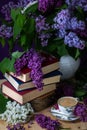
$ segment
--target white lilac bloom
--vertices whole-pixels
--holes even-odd
[[[23,105],[21,105],[15,101],[11,102],[12,101],[8,101],[6,107],[6,111],[4,113],[0,114],[0,118],[8,122],[9,123],[14,124],[22,122],[20,123],[24,122],[22,123],[26,122],[26,121],[29,116],[30,115],[34,113],[34,111],[30,103],[27,103]]]

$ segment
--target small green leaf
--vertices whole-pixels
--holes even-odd
[[[13,37],[12,39],[11,37],[8,41],[9,47],[9,49],[11,52],[14,47]]]
[[[82,90],[77,90],[75,93],[76,96],[79,97],[84,96],[87,92],[86,91],[81,89]]]
[[[77,49],[76,52],[75,59],[77,59],[79,57],[80,53],[79,49]]]
[[[61,56],[68,54],[68,52],[66,48],[65,44],[61,44],[60,46],[57,46],[58,54]]]
[[[17,51],[12,53],[12,57],[14,57],[16,59],[20,57],[24,52],[21,52]]]
[[[8,72],[15,72],[14,66],[15,60],[15,58],[13,58],[9,61],[11,62],[9,63],[7,68]]]
[[[0,71],[4,74],[6,72],[11,72],[9,71],[15,72],[14,66],[15,58],[14,57],[10,60],[9,58],[5,58],[1,61],[3,62],[0,62]]]
[[[4,38],[0,38],[0,42],[2,45],[2,47],[4,47],[6,42],[5,43],[5,39]]]
[[[0,70],[3,74],[7,71],[7,67],[10,62],[10,59],[6,58],[4,58],[0,63]]]
[[[6,98],[1,94],[0,95],[0,115],[2,112],[3,114],[6,109],[6,105],[9,100]]]

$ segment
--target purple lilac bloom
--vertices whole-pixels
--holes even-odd
[[[27,6],[28,4],[33,2],[37,0],[19,0],[18,5],[17,3],[18,7],[22,7],[23,8]]]
[[[54,19],[54,26],[53,24],[54,29],[69,29],[70,27],[70,14],[68,9],[64,9],[62,10],[58,13]]]
[[[65,29],[60,29],[57,33],[57,37],[62,38],[64,38],[65,37],[67,33]]]
[[[6,25],[1,25],[0,28],[0,37],[2,37],[9,38],[13,36],[13,32],[12,27],[6,27]]]
[[[26,6],[28,6],[26,5],[30,3],[28,2],[32,2],[36,0],[19,0],[16,5],[14,2],[9,2],[9,3],[4,5],[1,10],[1,11],[4,15],[6,20],[9,21],[11,20],[11,14],[10,16],[11,12],[11,9],[14,9],[19,7],[24,8]]]
[[[87,122],[87,106],[86,105],[82,103],[78,103],[75,108],[74,113],[76,116],[79,116],[81,121],[86,122]]]
[[[5,20],[10,21],[11,19],[11,14],[10,16],[11,12],[11,9],[17,8],[17,5],[12,2],[8,2],[10,3],[4,5],[1,10],[2,14],[4,14],[5,18]]]
[[[78,22],[76,17],[72,17],[74,18],[71,18],[71,29],[77,29],[78,27]]]
[[[23,67],[27,66],[28,62],[28,61],[30,58],[31,57],[29,51],[25,53],[19,58],[15,61],[14,66],[16,73],[15,73],[17,76],[21,75],[21,71],[23,68]]]
[[[76,30],[77,29],[84,30],[86,26],[85,27],[85,22],[80,20],[78,21],[76,17],[72,17],[74,18],[71,18],[71,29]]]
[[[48,8],[48,4],[47,6],[49,0],[43,0],[45,1],[41,0],[38,0],[39,4],[38,6],[38,10],[42,12],[46,12]]]
[[[40,15],[36,18],[36,29],[39,34],[41,31],[42,31],[50,29],[50,27],[48,23],[46,23],[46,18],[44,16]]]
[[[55,130],[60,128],[60,124],[57,120],[53,120],[49,117],[46,116],[42,114],[39,114],[35,116],[35,119],[36,121],[41,127],[46,129],[47,130]]]
[[[31,71],[30,76],[33,81],[33,82],[35,85],[35,86],[38,90],[42,90],[43,88],[43,82],[42,84],[43,79],[42,64],[43,59],[40,55],[40,54],[36,52],[32,47],[28,52],[24,53],[21,57],[16,60],[14,64],[14,67],[16,71],[16,75],[21,75],[21,71],[26,65],[30,70],[31,68]]]
[[[12,126],[8,125],[6,128],[8,129],[6,130],[25,130],[24,126],[19,123],[16,123],[18,124]]]
[[[43,79],[43,73],[41,67],[42,69],[41,65],[42,67],[42,62],[43,60],[39,53],[38,53],[33,49],[32,49],[29,51],[33,54],[32,55],[28,62],[28,66],[31,70],[30,76],[33,81],[33,83],[34,83],[36,88],[38,88],[38,90],[42,90],[43,89],[43,85],[45,84],[42,83]]]
[[[73,8],[77,8],[79,6],[80,7],[85,11],[87,11],[87,0],[67,0],[64,2],[67,2],[65,3],[69,5],[67,6],[72,6]]]
[[[49,34],[41,33],[39,36],[39,37],[41,40],[41,44],[43,47],[48,45],[48,39],[50,38],[51,34]]]
[[[87,11],[87,3],[84,7],[84,11]]]
[[[87,110],[86,106],[82,103],[78,103],[76,107],[75,106],[74,114],[78,116],[82,116],[83,113]]]
[[[74,48],[84,49],[85,45],[85,42],[79,39],[79,37],[73,32],[69,32],[69,34],[65,36],[64,41],[64,43],[70,47],[76,47]]]
[[[38,0],[38,10],[44,13],[47,12],[48,12],[55,8],[56,6],[57,0]]]
[[[80,0],[65,0],[66,4],[68,4],[68,6],[73,6],[73,7],[77,5],[79,1]]]
[[[78,5],[79,6],[85,10],[83,11],[87,11],[87,0],[79,0]]]
[[[84,30],[86,26],[84,21],[79,20],[78,25],[78,29],[83,30]]]
[[[45,33],[46,31],[50,29],[50,27],[48,23],[46,23],[46,18],[40,15],[40,16],[36,18],[36,30],[38,34],[38,36],[41,41],[41,45],[43,46],[47,46],[48,44],[48,40],[51,36],[51,33]]]

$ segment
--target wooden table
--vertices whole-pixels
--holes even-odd
[[[63,128],[71,128],[71,130],[87,130],[87,121],[86,123],[82,122],[79,121],[79,120],[71,122],[61,121],[59,119],[59,121],[61,124]],[[33,125],[32,123],[31,128],[28,128],[28,124],[23,125],[25,126],[25,130],[42,130],[42,129],[35,121],[33,121]],[[56,119],[56,117],[54,117],[49,111],[49,109],[50,108],[46,109],[40,112],[41,113],[47,116],[50,116],[52,120],[53,119]],[[4,121],[0,120],[0,130],[8,130],[6,129],[7,123]],[[43,129],[44,130],[45,130],[47,129]]]
[[[59,119],[59,121],[61,124],[63,128],[71,128],[71,130],[87,130],[87,122],[85,123],[78,120],[76,121],[71,122],[61,121]],[[42,129],[35,121],[33,121],[33,125],[32,123],[31,128],[28,128],[28,124],[23,125],[25,126],[25,130],[42,130]],[[55,117],[51,114],[49,110],[51,109],[49,108],[48,108],[38,113],[41,113],[47,116],[49,116],[53,119],[56,119],[56,117]],[[7,123],[4,121],[0,120],[0,130],[8,130],[6,129]],[[4,81],[2,80],[1,80],[0,83]],[[43,129],[44,130],[45,130],[47,129]]]

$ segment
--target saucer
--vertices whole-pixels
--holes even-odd
[[[52,115],[56,117],[61,120],[66,121],[74,121],[78,119],[80,118],[75,115],[67,115],[61,112],[61,110],[60,112],[58,108],[57,110],[55,107],[51,107],[50,111]]]

